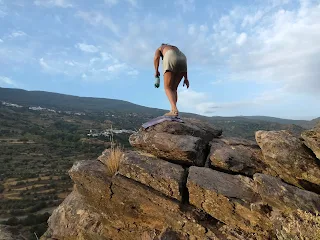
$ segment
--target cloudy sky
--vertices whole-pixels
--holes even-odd
[[[0,0],[0,86],[36,90],[42,90],[84,96],[120,99],[146,106],[169,109],[169,105],[162,86],[158,89],[154,88],[154,77],[153,58],[155,49],[163,42],[178,46],[187,55],[189,72],[190,88],[179,87],[179,110],[212,116],[261,115],[298,119],[310,119],[320,116],[320,0],[164,0],[158,1],[140,0]]]

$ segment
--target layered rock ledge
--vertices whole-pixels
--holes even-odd
[[[226,239],[237,240],[258,240],[277,239],[277,235],[288,216],[299,210],[314,214],[320,210],[320,196],[317,188],[320,182],[318,159],[316,157],[317,145],[306,141],[306,131],[299,139],[285,131],[257,131],[255,142],[237,138],[225,138],[221,131],[201,121],[189,119],[184,119],[186,123],[164,122],[147,129],[141,129],[130,137],[130,142],[135,149],[124,151],[120,158],[118,171],[112,175],[107,171],[110,149],[105,150],[98,160],[89,160],[76,162],[69,173],[74,183],[74,190],[53,213],[48,222],[50,227],[41,239],[109,239],[182,240],[186,239],[222,240]],[[312,142],[319,142],[319,135],[312,136]]]

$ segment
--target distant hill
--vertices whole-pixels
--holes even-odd
[[[84,111],[91,112],[104,111],[127,112],[137,112],[135,113],[146,112],[156,114],[161,114],[165,111],[158,109],[145,107],[121,100],[109,99],[103,98],[81,97],[63,94],[41,91],[28,91],[19,89],[5,88],[0,88],[0,101],[5,101],[17,104],[24,106],[39,106],[57,110],[70,111]]]
[[[119,114],[118,122],[125,127],[133,129],[141,125],[142,121],[164,114],[167,110],[146,107],[131,103],[126,101],[113,99],[86,97],[81,97],[42,91],[29,91],[18,89],[4,88],[0,88],[0,101],[4,101],[17,104],[24,106],[38,106],[63,111],[75,111],[91,113],[104,112],[113,112]],[[209,117],[199,115],[190,113],[181,113],[181,116],[186,117],[193,117],[211,122],[215,126],[223,129],[225,136],[236,136],[248,138],[253,138],[253,133],[258,130],[277,130],[286,129],[291,131],[298,136],[303,130],[313,128],[320,119],[320,118],[311,121],[301,120],[295,120],[285,119],[263,116],[246,116],[224,117],[217,116]],[[127,118],[125,113],[137,113],[139,117],[132,119]]]
[[[262,120],[270,122],[274,122],[284,124],[293,124],[301,126],[305,128],[310,128],[314,127],[316,123],[320,121],[320,117],[312,120],[311,121],[305,120],[298,120],[284,119],[272,117],[262,116],[242,116],[245,118],[256,120]]]

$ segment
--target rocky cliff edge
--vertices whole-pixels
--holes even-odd
[[[255,133],[256,142],[243,139],[223,137],[222,131],[204,122],[193,119],[184,119],[185,123],[171,122],[164,122],[147,129],[142,129],[131,135],[129,141],[135,150],[124,151],[121,157],[118,171],[111,175],[106,167],[110,150],[106,149],[97,160],[80,161],[74,164],[69,173],[74,183],[73,191],[53,213],[48,221],[49,227],[41,239],[80,239],[91,240],[142,239],[146,240],[223,239],[285,239],[296,231],[303,232],[312,239],[319,233],[320,220],[317,214],[320,210],[320,128],[305,131],[299,139],[285,131],[259,131]],[[299,229],[300,224],[306,229]]]

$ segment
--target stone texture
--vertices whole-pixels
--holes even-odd
[[[207,123],[207,122],[196,119],[190,118],[183,118],[184,123],[166,121],[162,123],[158,124],[146,129],[145,131],[150,132],[162,132],[177,135],[188,135],[200,138],[206,142],[210,141],[214,138],[221,136],[223,130],[219,129],[215,129],[212,124]]]
[[[212,126],[204,122],[192,119],[183,119],[186,123],[171,122],[167,121],[156,125],[146,129],[141,129],[136,133],[132,134],[129,139],[131,145],[136,148],[141,149],[158,157],[173,161],[173,162],[186,165],[204,166],[206,158],[206,152],[208,144],[213,138],[221,135],[222,131],[214,129]]]
[[[320,195],[316,194],[312,192],[301,189],[285,183],[281,181],[281,179],[266,175],[262,174],[254,174],[254,180],[256,183],[257,191],[261,197],[264,202],[273,207],[278,209],[285,213],[291,212],[300,209],[304,211],[313,212],[320,212]]]
[[[320,160],[320,127],[318,127],[313,129],[305,131],[301,134],[301,136],[304,140],[305,145],[311,149],[319,160]]]
[[[262,150],[264,160],[276,174],[277,177],[279,177],[288,183],[298,186],[305,189],[320,192],[320,168],[317,164],[318,159],[311,154],[309,149],[297,138],[286,131],[257,131],[255,136],[257,142]]]
[[[236,138],[222,138],[220,139],[215,139],[211,142],[211,146],[209,158],[209,166],[220,169],[236,173],[240,173],[249,176],[253,176],[253,174],[258,173],[265,172],[268,167],[262,160],[262,155],[261,150],[257,144],[253,141]]]
[[[7,230],[7,226],[1,225],[0,226],[0,240],[15,240],[17,239],[17,235],[16,237],[13,236],[9,230]]]
[[[146,132],[139,132],[130,136],[130,142],[133,147],[141,149],[146,151],[160,158],[167,159],[179,164],[203,166],[205,161],[205,154],[203,154],[206,147],[205,142],[201,138],[185,135],[175,135],[166,133]]]
[[[119,171],[120,174],[150,187],[168,196],[176,199],[182,201],[182,187],[186,180],[186,176],[185,171],[180,165],[175,164],[153,157],[147,155],[141,152],[129,151],[124,154],[124,157],[120,164]]]
[[[49,239],[53,238],[67,240],[80,239],[111,239],[115,240],[126,239],[130,240],[143,239],[142,236],[149,237],[154,240],[164,239],[173,235],[178,236],[178,239],[197,239],[212,240],[227,239],[228,232],[235,231],[231,228],[226,232],[218,230],[224,225],[215,219],[206,219],[200,211],[187,205],[182,208],[181,203],[162,194],[142,184],[118,174],[111,177],[105,177],[107,172],[103,164],[99,161],[81,161],[76,163],[70,172],[71,177],[76,183],[72,194],[67,197],[63,203],[53,213],[49,220],[49,227],[42,239]]]
[[[268,218],[261,213],[250,210],[250,204],[255,202],[260,201],[260,197],[254,192],[254,184],[251,179],[243,176],[226,174],[208,168],[190,167],[187,185],[189,193],[189,199],[190,203],[206,212],[215,218],[223,222],[229,226],[238,227],[248,232],[258,232],[263,234],[267,234],[267,231],[271,230],[271,224]]]
[[[86,203],[83,196],[75,189],[63,202],[53,213],[50,217],[48,221],[48,225],[49,227],[45,234],[41,238],[41,240],[49,240],[53,239],[66,240],[110,240],[114,239],[111,234],[117,234],[117,230],[109,227],[102,215],[98,213],[96,209],[87,204]]]

